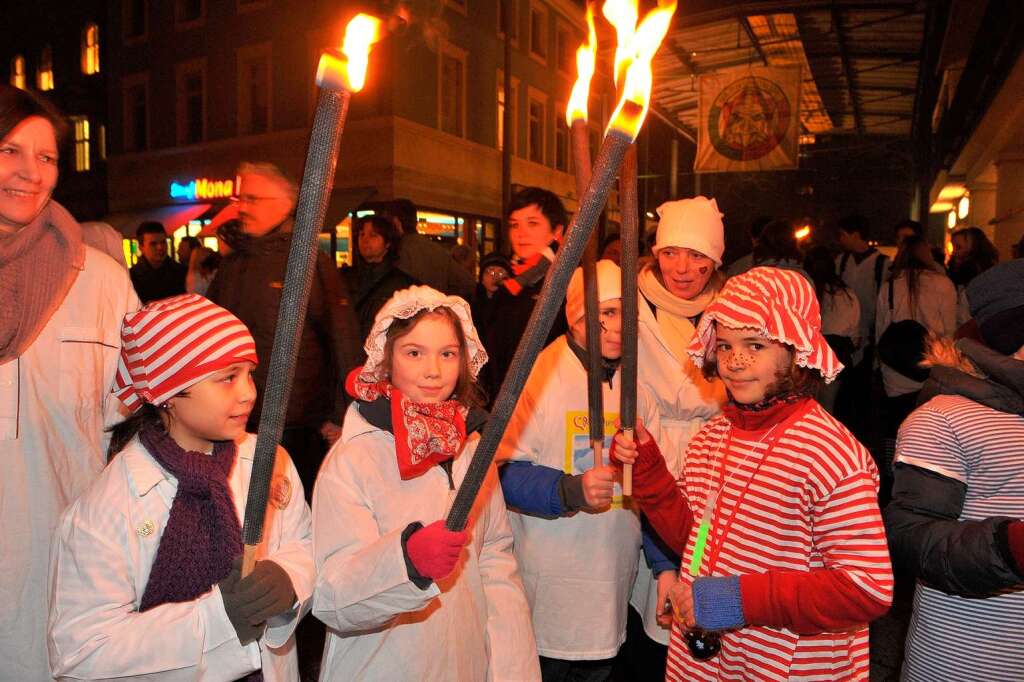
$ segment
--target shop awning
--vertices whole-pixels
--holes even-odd
[[[140,211],[109,214],[103,221],[111,225],[126,238],[134,238],[137,227],[143,221],[153,221],[162,223],[169,235],[179,227],[204,214],[211,208],[211,204],[188,204],[164,206]]]

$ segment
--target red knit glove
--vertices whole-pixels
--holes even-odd
[[[435,581],[445,578],[452,572],[459,558],[462,548],[468,543],[468,534],[464,531],[453,532],[446,529],[443,520],[439,520],[414,532],[407,540],[406,550],[410,560],[420,575]]]
[[[1007,529],[1007,535],[1009,547],[1016,565],[1018,572],[1024,574],[1024,521],[1018,520],[1009,523]]]
[[[633,465],[633,498],[640,506],[660,537],[673,551],[682,556],[693,519],[687,502],[668,468],[657,444],[642,425],[638,424],[633,447],[628,445],[621,431],[616,434],[609,456],[612,463],[619,468],[623,462],[619,457],[619,450],[626,451],[631,447],[636,450],[637,455]]]

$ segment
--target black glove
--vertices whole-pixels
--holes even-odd
[[[281,566],[272,561],[266,560],[257,562],[252,573],[237,583],[235,590],[242,601],[240,612],[250,625],[264,624],[268,619],[289,611],[294,604],[296,596],[290,578]]]
[[[263,630],[262,626],[251,625],[243,612],[245,601],[238,589],[240,581],[241,556],[235,560],[231,571],[219,584],[225,611],[232,625],[241,644],[245,645],[259,638]]]

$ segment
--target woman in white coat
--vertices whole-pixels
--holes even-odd
[[[447,531],[443,520],[473,456],[483,415],[475,408],[475,379],[487,357],[472,324],[469,306],[461,298],[444,295],[426,286],[399,290],[379,312],[365,346],[368,362],[349,376],[348,391],[357,399],[348,409],[341,438],[332,449],[320,471],[313,496],[314,544],[318,573],[312,612],[329,627],[321,680],[538,680],[540,675],[529,610],[512,552],[512,534],[493,464],[470,514],[465,532]]]
[[[117,417],[116,401],[110,394],[117,363],[121,320],[127,312],[137,309],[138,302],[125,269],[104,254],[84,244],[79,223],[50,196],[57,185],[59,143],[67,126],[57,112],[35,94],[0,84],[0,452],[3,458],[3,473],[0,477],[0,592],[6,604],[0,615],[0,680],[49,680],[46,641],[47,598],[46,575],[51,537],[63,510],[97,477],[105,464],[103,427]]]
[[[654,436],[661,448],[670,471],[676,477],[682,471],[684,454],[690,439],[718,412],[727,398],[720,380],[707,381],[685,352],[705,308],[712,302],[724,283],[725,277],[720,271],[724,249],[724,225],[715,200],[699,196],[694,198],[664,203],[658,210],[660,218],[653,250],[655,259],[643,267],[638,276],[639,295],[638,381],[656,403],[660,426]],[[650,674],[663,673],[668,641],[670,619],[664,607],[669,588],[676,580],[676,569],[646,533],[644,546],[646,558],[641,560],[630,604],[641,616],[646,637],[658,644],[657,649],[641,644],[626,647],[635,661],[632,666]],[[630,645],[642,642],[631,627]],[[658,668],[652,671],[648,666],[656,657]]]

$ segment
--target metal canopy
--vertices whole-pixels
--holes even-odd
[[[699,11],[688,12],[684,3],[653,64],[655,80],[654,104],[661,112],[691,133],[696,132],[698,115],[698,75],[749,66],[801,66],[804,72],[800,106],[802,133],[883,135],[909,138],[912,132],[920,64],[926,24],[926,2],[814,1],[802,2],[691,2]]]

